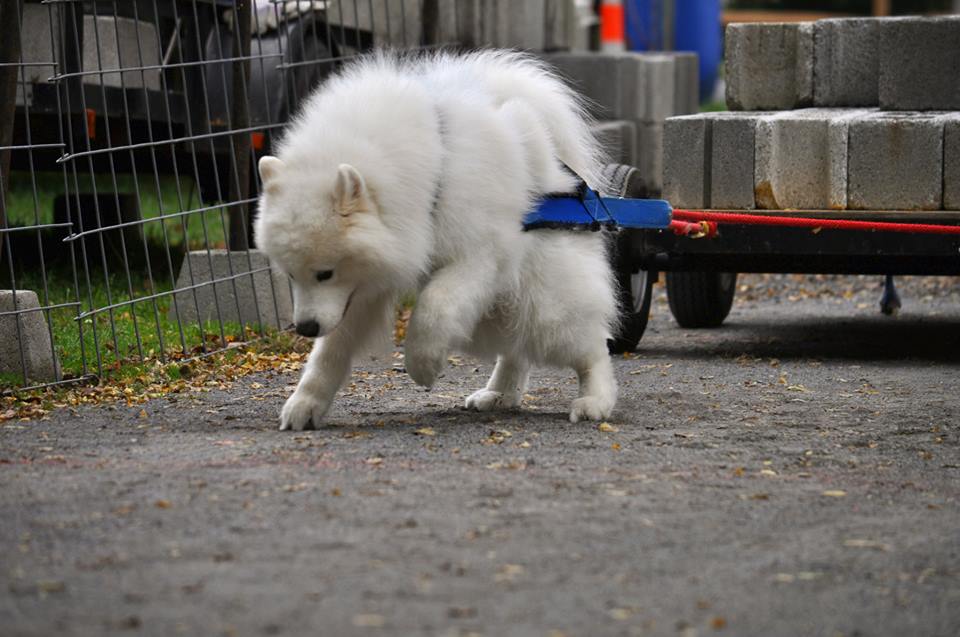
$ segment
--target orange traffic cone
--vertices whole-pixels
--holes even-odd
[[[603,0],[600,7],[600,38],[601,50],[607,52],[626,51],[625,35],[625,17],[623,0]]]

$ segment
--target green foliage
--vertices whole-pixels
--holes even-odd
[[[98,373],[101,368],[105,377],[124,378],[141,374],[142,366],[161,361],[175,361],[222,348],[233,342],[244,341],[270,332],[255,325],[244,328],[235,323],[225,323],[222,330],[218,322],[180,324],[167,316],[173,294],[165,294],[152,300],[138,300],[145,296],[170,292],[171,286],[163,288],[152,286],[140,273],[128,282],[125,276],[91,278],[89,288],[84,284],[78,301],[71,274],[54,270],[49,273],[45,296],[43,283],[36,273],[24,275],[18,282],[18,288],[37,290],[42,305],[75,304],[50,310],[48,314],[55,346],[63,373],[66,378]],[[23,385],[22,375],[0,375],[0,388]],[[88,314],[92,310],[118,304],[115,309]],[[174,364],[169,372],[174,379],[180,373]]]
[[[218,208],[184,217],[161,218],[168,215],[211,205],[200,201],[193,180],[164,176],[155,179],[151,176],[142,176],[101,174],[92,179],[85,174],[75,176],[68,174],[70,194],[131,194],[139,197],[139,207],[142,218],[157,220],[143,224],[144,235],[150,244],[161,245],[167,242],[172,246],[179,247],[184,245],[184,229],[186,225],[187,249],[224,247],[225,243],[226,209]],[[48,172],[32,173],[15,171],[11,175],[7,203],[10,226],[28,226],[54,222],[54,201],[67,191],[62,173]]]

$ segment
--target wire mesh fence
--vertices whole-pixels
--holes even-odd
[[[274,276],[265,260],[252,248],[250,230],[258,193],[255,161],[269,152],[277,133],[309,91],[346,60],[376,46],[423,48],[445,44],[443,23],[458,25],[457,2],[441,4],[434,0],[344,0],[312,1],[252,0],[0,0],[0,389],[27,388],[93,379],[120,369],[127,363],[166,362],[201,356],[288,326],[293,312],[288,283]]]

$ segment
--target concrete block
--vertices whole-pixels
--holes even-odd
[[[725,113],[713,116],[710,149],[709,199],[707,203],[709,207],[721,209],[751,209],[755,207],[754,190],[756,129],[759,118],[765,116],[752,113]]]
[[[797,108],[811,105],[813,101],[813,23],[750,23],[728,25],[726,32],[726,96],[728,108],[735,110],[779,110]]]
[[[960,110],[960,16],[930,18],[899,18],[884,20],[880,23],[879,101],[881,108],[888,110]]]
[[[277,272],[270,270],[267,258],[255,249],[249,252],[218,250],[187,252],[177,280],[175,302],[170,305],[169,314],[170,320],[177,320],[178,315],[181,322],[214,321],[220,320],[231,323],[260,324],[272,327],[286,328],[293,323],[293,303],[288,280]]]
[[[375,45],[400,47],[418,45],[423,37],[422,26],[422,2],[379,2],[337,2],[327,3],[327,19],[333,28],[360,29],[372,32]],[[440,39],[445,42],[456,42],[457,26],[453,21],[455,14],[449,8],[440,6],[440,17],[449,16],[449,22],[440,24]],[[347,42],[353,42],[348,35]]]
[[[637,118],[646,122],[661,123],[667,118],[678,114],[676,99],[678,95],[676,86],[677,76],[675,54],[649,54],[643,55],[625,54],[641,60],[639,68],[645,76],[644,81],[637,84],[644,86],[644,94],[638,97],[638,101],[641,105]]]
[[[154,23],[121,17],[85,15],[83,21],[83,71],[112,70],[129,67],[154,66],[159,65],[161,60],[159,37]],[[84,76],[84,83],[101,84],[105,86],[161,90],[160,71],[150,70]]]
[[[806,109],[784,112],[760,118],[757,123],[755,151],[755,204],[762,209],[843,209],[847,207],[847,187],[848,131],[853,122],[869,115],[870,111],[863,109]]]
[[[960,120],[953,119],[945,124],[944,135],[944,210],[960,210]]]
[[[874,106],[878,105],[879,69],[879,46],[880,20],[872,18],[822,19],[814,24],[814,105],[819,106]]]
[[[637,126],[637,165],[641,181],[649,197],[655,198],[661,196],[663,188],[663,150],[664,128],[662,123],[642,123]]]
[[[37,4],[22,4],[21,34],[21,53],[23,61],[31,64],[21,68],[26,83],[46,82],[48,78],[55,74],[55,64],[59,50],[59,39],[50,37],[50,33],[57,33],[58,26],[55,22],[59,12],[50,10],[48,6]],[[55,27],[51,30],[51,13],[54,17]]]
[[[691,53],[678,52],[673,55],[675,67],[674,86],[674,101],[673,112],[669,116],[678,115],[693,114],[699,112],[699,62],[697,54]]]
[[[698,111],[698,70],[695,53],[644,54],[630,52],[625,53],[559,53],[545,56],[546,61],[555,67],[576,89],[593,102],[591,112],[596,118],[604,120],[619,119],[661,124],[667,117]]]
[[[45,314],[38,309],[40,306],[37,294],[32,291],[20,290],[0,290],[0,372],[22,376],[25,372],[29,383],[37,383],[54,381],[58,379],[59,366],[52,346]],[[21,359],[21,344],[24,352]]]
[[[668,119],[665,126],[663,178],[664,182],[664,195],[674,206],[694,208],[749,209],[754,207],[755,143],[757,122],[762,118],[769,117],[770,113],[717,112]]]
[[[643,120],[647,92],[646,75],[640,57],[629,54],[588,53],[562,53],[545,56],[546,61],[557,69],[575,89],[591,101],[590,110],[593,116],[601,120]]]
[[[522,2],[504,2],[500,0],[440,0],[438,11],[440,23],[440,41],[447,43],[454,43],[467,48],[495,47],[540,50],[555,47],[560,36],[558,31],[570,28],[564,18],[559,18],[552,9],[548,14],[548,0],[526,0]],[[349,19],[354,10],[353,3],[330,3],[330,11],[334,12],[338,4],[344,4],[343,14]],[[416,2],[387,2],[399,9],[404,5],[423,5]],[[382,22],[382,17],[376,19]]]
[[[634,122],[625,120],[617,120],[615,121],[599,122],[593,125],[592,130],[606,153],[609,161],[633,166],[637,166],[637,126]]]
[[[937,210],[943,206],[944,168],[944,130],[946,122],[954,116],[916,112],[879,112],[851,123],[849,133],[849,208],[864,210]]]
[[[667,200],[675,207],[701,209],[709,207],[709,169],[711,116],[698,114],[668,118],[664,124],[663,151],[663,180],[662,197]]]

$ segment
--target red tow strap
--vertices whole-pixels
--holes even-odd
[[[672,213],[673,219],[670,227],[677,234],[709,237],[716,234],[716,224],[723,223],[742,225],[758,225],[826,229],[855,230],[954,235],[960,235],[960,225],[945,225],[864,221],[844,219],[834,219],[774,216],[674,209]]]

